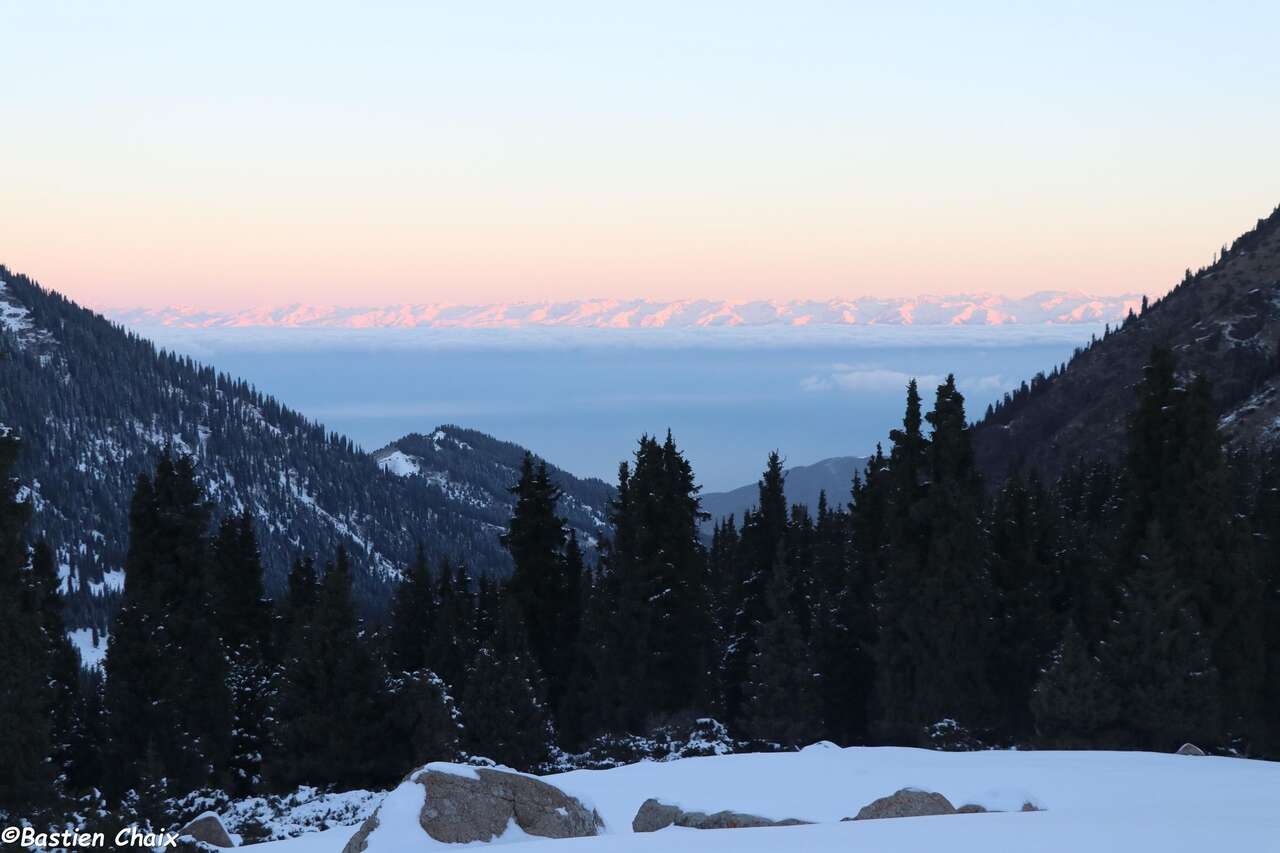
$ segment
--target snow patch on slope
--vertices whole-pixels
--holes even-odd
[[[105,658],[109,642],[109,634],[105,632],[97,632],[96,639],[92,628],[77,628],[67,632],[67,636],[79,654],[82,668],[100,668]]]
[[[398,476],[409,476],[421,473],[420,460],[397,449],[385,455],[376,458],[377,463],[382,469]]]

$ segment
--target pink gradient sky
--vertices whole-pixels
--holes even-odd
[[[327,5],[224,5],[214,11],[146,3],[108,11],[94,4],[37,4],[0,11],[0,79],[21,82],[0,94],[6,121],[0,140],[0,262],[95,307],[183,304],[214,309],[284,303],[487,302],[581,297],[778,298],[1055,289],[1162,292],[1280,202],[1274,147],[1280,128],[1273,87],[1280,65],[1266,21],[1241,29],[1233,12],[1174,6],[1077,6],[1070,12],[937,5],[892,11],[877,5],[802,3],[793,6],[655,3],[623,13],[584,3],[437,7],[369,3],[357,17]],[[1275,9],[1253,11],[1279,25]]]

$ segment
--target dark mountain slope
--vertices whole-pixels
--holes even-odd
[[[811,513],[816,512],[819,495],[825,490],[830,506],[842,507],[849,502],[854,473],[864,471],[867,461],[865,457],[848,456],[825,459],[809,465],[791,467],[784,471],[787,503],[807,505]],[[715,523],[730,515],[734,515],[737,522],[741,523],[744,511],[755,507],[758,502],[758,483],[752,483],[728,491],[702,494],[702,509],[711,516],[703,525],[708,532]]]
[[[456,463],[451,476],[468,488],[476,484],[475,497],[462,497],[423,477],[401,477],[383,470],[373,457],[245,383],[183,357],[157,350],[151,343],[0,266],[0,424],[15,430],[25,443],[17,472],[34,504],[33,533],[46,536],[56,549],[61,573],[69,593],[72,625],[103,625],[122,584],[129,500],[138,474],[150,470],[166,445],[195,457],[209,496],[220,514],[248,509],[257,520],[269,589],[279,591],[292,558],[304,552],[325,559],[341,544],[351,552],[358,596],[366,606],[377,607],[421,540],[431,558],[446,556],[466,561],[475,573],[507,573],[510,559],[497,539],[507,508],[487,505],[482,495],[494,495],[502,471],[489,462]],[[574,501],[601,509],[601,484],[566,480]],[[509,445],[502,447],[503,464],[524,451]],[[469,473],[486,470],[484,483],[470,484]],[[488,446],[474,436],[468,439],[481,455]]]
[[[452,425],[442,425],[429,435],[411,433],[372,454],[381,468],[398,475],[420,480],[476,519],[500,528],[508,523],[515,501],[509,489],[518,479],[526,449],[514,443],[499,440],[481,432]],[[551,479],[563,492],[558,511],[579,534],[584,546],[593,544],[605,527],[607,506],[615,491],[613,487],[596,478],[579,478],[548,463]]]
[[[1013,470],[1036,470],[1050,479],[1078,458],[1102,457],[1117,460],[1123,451],[1125,420],[1133,407],[1134,389],[1155,345],[1173,350],[1181,376],[1203,373],[1211,380],[1224,434],[1232,446],[1272,446],[1280,435],[1280,207],[1254,229],[1235,241],[1212,266],[1190,273],[1171,293],[1088,347],[1078,351],[1066,368],[1048,377],[1038,376],[987,414],[973,432],[979,464],[991,481],[1000,482]]]

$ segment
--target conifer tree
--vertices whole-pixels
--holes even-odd
[[[80,662],[78,654],[67,637],[63,614],[63,600],[60,594],[53,549],[42,538],[33,546],[28,579],[39,614],[46,647],[49,684],[49,717],[53,764],[59,771],[58,785],[64,790],[69,789],[71,776],[83,777],[84,773],[72,767],[72,743],[80,734],[76,731],[85,724],[79,715]]]
[[[565,655],[563,617],[574,604],[564,556],[566,541],[565,521],[555,513],[561,491],[550,479],[545,461],[536,462],[531,454],[525,453],[519,481],[511,490],[516,500],[507,532],[502,537],[502,543],[511,554],[514,568],[507,593],[520,609],[528,633],[530,650],[547,680],[548,697],[553,706],[560,701],[570,664]]]
[[[768,617],[767,588],[778,554],[787,548],[787,503],[781,457],[775,450],[768,457],[766,468],[758,482],[756,509],[744,514],[740,538],[740,552],[736,574],[728,648],[724,663],[725,695],[725,713],[732,725],[746,724],[748,695],[745,688],[749,682],[753,663],[759,651],[759,630]]]
[[[414,672],[425,667],[427,652],[431,644],[436,608],[434,582],[422,546],[418,545],[415,558],[404,578],[393,594],[388,632],[388,661],[392,672]]]
[[[153,477],[141,476],[131,505],[129,550],[126,556],[126,583],[122,603],[114,621],[105,663],[107,677],[104,701],[111,751],[105,783],[108,796],[118,797],[130,789],[164,780],[170,790],[189,790],[219,781],[229,764],[233,716],[225,653],[211,617],[211,599],[207,582],[209,512],[191,458],[163,453]]]
[[[634,472],[625,466],[620,473],[619,497],[610,509],[616,537],[607,550],[603,594],[611,597],[617,618],[606,639],[607,653],[622,666],[608,701],[625,730],[641,731],[653,716],[690,711],[701,713],[713,704],[716,665],[705,552],[700,537],[701,508],[692,469],[669,433],[663,443],[645,435],[636,450]]]
[[[448,686],[452,695],[462,695],[465,690],[469,667],[475,648],[475,606],[470,590],[465,586],[468,581],[465,569],[460,566],[455,568],[446,558],[439,568],[436,592],[437,603],[435,624],[432,629],[425,660],[426,667],[441,677]]]
[[[389,713],[383,689],[387,681],[360,628],[351,598],[351,574],[345,549],[339,549],[336,559],[326,567],[314,601],[284,661],[277,715],[279,754],[272,774],[280,786],[291,787],[301,783],[361,787],[385,785],[404,769],[384,734]]]
[[[1037,733],[1045,745],[1058,748],[1087,748],[1097,744],[1114,730],[1118,722],[1120,710],[1115,690],[1106,682],[1097,658],[1090,653],[1087,642],[1073,621],[1068,623],[1065,633],[1052,657],[1033,690],[1030,703]]]
[[[1102,657],[1103,675],[1118,695],[1121,742],[1111,744],[1168,752],[1184,742],[1212,742],[1213,733],[1220,730],[1219,675],[1212,660],[1211,645],[1203,630],[1192,598],[1174,576],[1172,550],[1157,528],[1145,555],[1127,583],[1120,612],[1113,621]]]
[[[1056,534],[1046,511],[1046,495],[1035,477],[1026,485],[1017,475],[1005,483],[990,509],[991,575],[997,598],[995,630],[998,640],[995,645],[990,678],[1001,702],[1001,729],[1023,735],[1033,728],[1032,713],[1028,700],[1059,637],[1059,620],[1052,606],[1058,587],[1052,573]]]
[[[514,601],[506,600],[502,604],[498,623],[494,636],[477,650],[464,700],[465,742],[470,753],[490,758],[501,764],[527,771],[535,769],[548,758],[548,749],[555,736],[544,702],[542,679],[526,640],[519,607]]]
[[[402,768],[416,767],[432,761],[453,761],[458,757],[462,724],[461,713],[443,680],[427,668],[409,672],[401,671],[390,675],[386,687],[391,715],[388,721],[392,744]]]
[[[971,730],[991,730],[998,721],[989,673],[994,637],[993,602],[982,523],[982,485],[973,461],[962,397],[950,375],[938,388],[934,406],[927,419],[933,430],[927,442],[919,434],[919,398],[910,385],[903,431],[894,431],[890,467],[893,490],[890,530],[893,543],[885,576],[877,586],[878,637],[876,647],[880,736],[895,741],[918,742],[929,726],[950,719]]]
[[[209,580],[215,627],[226,654],[233,715],[231,753],[227,770],[228,785],[233,793],[244,795],[262,784],[262,758],[269,736],[268,714],[272,698],[272,663],[271,634],[273,616],[271,604],[264,591],[262,562],[251,515],[247,511],[238,516],[223,519],[212,544]]]
[[[818,687],[811,654],[795,612],[793,599],[794,589],[783,550],[779,547],[766,591],[767,617],[760,627],[757,650],[751,664],[745,713],[748,733],[756,739],[776,742],[795,749],[817,740],[822,730],[818,700]]]
[[[54,781],[49,761],[53,750],[48,712],[53,698],[48,688],[50,671],[49,648],[43,628],[39,603],[24,574],[29,557],[24,535],[29,513],[28,504],[17,500],[17,483],[10,477],[19,446],[18,440],[7,432],[0,432],[0,680],[0,722],[0,810],[8,811],[39,803],[50,795]]]

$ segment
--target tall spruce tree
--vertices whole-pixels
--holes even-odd
[[[284,663],[276,721],[278,752],[272,772],[277,784],[288,788],[302,783],[360,787],[384,785],[396,779],[396,773],[407,770],[386,737],[386,724],[390,713],[383,689],[387,680],[360,627],[351,598],[351,573],[346,551],[340,548],[334,561],[328,564],[318,587],[315,602],[295,634]]]
[[[57,784],[63,792],[74,792],[82,782],[73,788],[72,780],[84,780],[86,768],[74,767],[73,745],[85,723],[79,699],[80,685],[80,666],[79,655],[67,637],[63,614],[63,598],[60,591],[53,549],[41,538],[31,551],[29,581],[38,611],[46,645],[49,683],[49,717],[53,764],[57,771]]]
[[[1102,674],[1117,695],[1119,709],[1116,741],[1106,745],[1143,748],[1154,751],[1170,751],[1185,741],[1213,743],[1222,730],[1218,672],[1212,660],[1211,643],[1203,629],[1193,598],[1175,576],[1173,551],[1157,527],[1149,548],[1125,584],[1121,608],[1112,622],[1101,656]]]
[[[766,590],[767,615],[760,627],[756,652],[752,662],[746,692],[745,715],[748,733],[756,739],[776,742],[793,749],[818,740],[822,731],[819,701],[819,688],[811,653],[795,611],[794,588],[783,549],[779,546]]]
[[[475,653],[476,602],[469,587],[469,576],[461,565],[455,567],[447,559],[440,564],[436,593],[437,603],[435,624],[432,629],[425,659],[426,667],[441,677],[448,686],[451,695],[460,696],[464,694],[470,666]]]
[[[739,727],[748,725],[748,691],[752,666],[759,652],[761,626],[769,617],[767,590],[779,552],[786,554],[788,521],[782,462],[779,452],[775,451],[768,456],[765,470],[758,482],[756,508],[744,515],[739,542],[738,566],[732,595],[732,619],[724,665],[724,703],[726,715],[731,724]]]
[[[410,673],[426,667],[427,652],[431,644],[436,605],[434,582],[423,548],[419,544],[414,560],[392,598],[388,631],[388,663],[392,672]]]
[[[502,602],[499,619],[494,636],[477,650],[463,704],[465,741],[469,753],[483,756],[520,770],[534,770],[546,760],[555,736],[545,703],[542,678],[528,645],[518,603],[509,599]]]
[[[262,757],[269,738],[269,715],[271,706],[273,650],[271,646],[273,615],[271,603],[264,593],[262,562],[252,516],[247,512],[223,520],[213,541],[209,575],[210,594],[215,628],[227,656],[227,683],[231,692],[233,725],[226,784],[234,794],[246,794],[262,786]]]
[[[1053,574],[1057,535],[1046,508],[1048,497],[1034,476],[1028,484],[1016,476],[1007,481],[997,495],[990,510],[991,575],[996,595],[995,631],[997,636],[991,670],[991,684],[998,694],[1001,708],[1000,728],[1019,737],[1030,733],[1034,727],[1029,698],[1060,636],[1060,622],[1053,605],[1058,586]]]
[[[512,556],[513,570],[507,593],[519,608],[528,634],[530,650],[547,680],[548,700],[553,708],[559,703],[572,664],[566,653],[571,645],[566,646],[564,632],[564,617],[577,604],[568,574],[564,551],[567,539],[564,520],[555,513],[561,491],[550,479],[545,461],[536,462],[531,454],[525,453],[519,480],[511,490],[516,499],[512,516],[502,542]]]
[[[104,703],[111,750],[105,787],[109,796],[118,797],[130,789],[164,780],[168,790],[183,791],[222,781],[230,760],[233,717],[231,692],[228,687],[226,655],[211,618],[211,598],[207,582],[209,512],[190,457],[173,455],[167,449],[157,464],[154,477],[140,476],[130,511],[130,542],[126,560],[126,584],[120,609],[115,616],[105,663],[107,677]]]
[[[1098,744],[1111,735],[1118,725],[1121,711],[1118,696],[1105,677],[1097,657],[1091,653],[1088,642],[1071,621],[1044,671],[1034,687],[1030,702],[1037,734],[1044,745],[1057,748],[1087,748]]]
[[[42,624],[40,603],[25,574],[29,552],[24,537],[30,506],[18,500],[18,485],[11,475],[19,447],[18,439],[5,431],[0,433],[0,684],[5,685],[0,691],[0,810],[18,816],[19,809],[36,804],[46,804],[53,792],[54,779],[50,762],[52,750],[49,710],[55,698],[50,691],[50,650]]]
[[[635,455],[634,470],[622,467],[618,498],[610,508],[615,536],[607,551],[601,591],[617,617],[604,640],[610,666],[621,666],[615,677],[600,686],[611,694],[605,700],[615,724],[626,730],[641,731],[658,716],[682,712],[703,713],[715,703],[715,636],[707,578],[706,552],[700,537],[701,508],[692,468],[669,432],[664,442],[643,436]]]
[[[920,742],[931,725],[951,720],[970,730],[989,731],[999,722],[989,675],[995,637],[993,615],[994,597],[990,582],[983,526],[982,482],[975,467],[962,396],[950,375],[937,390],[934,406],[927,419],[932,429],[927,441],[920,435],[919,398],[910,385],[903,431],[894,431],[890,468],[894,487],[891,529],[894,540],[885,575],[877,589],[879,629],[876,647],[881,736],[894,741]]]

